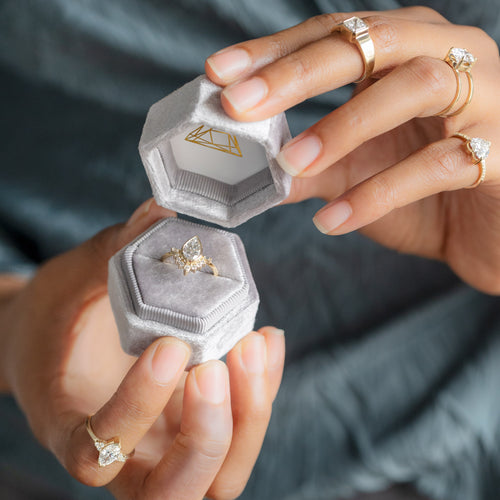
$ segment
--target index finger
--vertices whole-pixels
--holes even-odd
[[[334,27],[346,19],[354,15],[363,18],[377,13],[373,11],[360,11],[353,13],[334,13],[322,14],[311,18],[299,24],[273,34],[244,42],[222,49],[208,57],[205,64],[205,70],[208,77],[218,85],[225,86],[239,79],[246,78],[259,69],[283,57],[288,55],[309,44],[329,35]],[[417,6],[419,7],[408,7],[394,10],[384,11],[384,16],[425,22],[447,22],[442,16],[430,8]]]

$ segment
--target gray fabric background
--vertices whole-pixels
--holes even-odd
[[[433,498],[447,500],[496,500],[500,483],[500,301],[467,288],[442,264],[391,252],[356,234],[335,238],[322,237],[310,220],[321,203],[315,200],[296,205],[275,208],[236,229],[244,241],[261,299],[257,324],[272,323],[287,330],[287,368],[264,447],[243,499],[317,500],[343,498],[360,491],[377,491],[395,482],[409,482]],[[2,88],[0,170],[0,271],[31,272],[38,263],[81,242],[105,226],[124,220],[151,192],[136,150],[146,111],[151,104],[203,71],[204,57],[230,43],[276,31],[321,12],[367,8],[385,9],[400,5],[394,1],[182,0],[0,0],[0,84]],[[99,499],[110,497],[104,490],[91,490],[72,481],[46,452],[34,444],[12,399],[4,398],[0,407],[0,472],[11,477],[28,477],[61,492],[62,498]],[[439,0],[430,3],[454,22],[478,25],[500,40],[498,1]],[[314,98],[287,113],[294,135],[349,97],[347,88]]]

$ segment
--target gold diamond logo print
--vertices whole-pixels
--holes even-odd
[[[243,157],[236,137],[225,132],[211,128],[206,128],[202,125],[201,125],[186,136],[185,140],[192,143],[239,157]]]

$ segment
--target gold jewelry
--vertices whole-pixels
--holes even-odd
[[[218,271],[211,258],[204,257],[202,253],[203,251],[201,242],[198,236],[195,236],[185,242],[180,250],[176,248],[172,247],[171,251],[167,252],[161,257],[161,261],[164,262],[171,257],[175,260],[175,263],[180,270],[181,268],[186,276],[189,272],[199,271],[202,267],[207,266],[212,270],[214,276],[218,276]]]
[[[375,50],[374,45],[369,33],[369,27],[363,20],[355,16],[344,21],[332,29],[332,33],[337,32],[346,37],[349,42],[356,44],[360,52],[364,62],[364,71],[360,79],[357,80],[353,83],[359,83],[372,75],[374,69],[375,57]]]
[[[120,439],[121,438],[115,437],[109,440],[102,440],[96,436],[92,428],[91,421],[91,416],[87,416],[85,423],[87,431],[93,441],[96,448],[99,452],[98,462],[100,467],[104,467],[111,464],[116,461],[125,462],[135,454],[135,450],[128,454],[129,455],[122,453]]]
[[[464,49],[452,47],[448,52],[448,53],[444,60],[452,69],[455,75],[457,86],[456,92],[454,98],[448,106],[440,112],[436,114],[436,116],[449,117],[454,116],[462,112],[470,103],[472,99],[474,88],[473,78],[471,72],[473,66],[477,60],[471,53]],[[457,103],[461,94],[461,85],[460,72],[465,73],[468,81],[468,93],[465,103],[452,113],[448,113]]]
[[[491,143],[490,141],[477,137],[471,138],[464,134],[460,133],[456,133],[451,137],[458,137],[466,143],[467,150],[471,153],[474,161],[474,165],[480,164],[480,172],[478,178],[471,186],[467,187],[469,189],[477,187],[484,181],[486,174],[486,165],[485,161],[489,154]]]

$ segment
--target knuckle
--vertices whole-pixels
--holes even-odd
[[[376,48],[377,52],[384,51],[382,52],[390,51],[399,46],[400,42],[400,35],[398,25],[393,19],[379,15],[366,16],[365,20],[370,28],[370,32],[375,41]]]
[[[302,82],[305,80],[310,80],[310,77],[314,74],[314,69],[311,61],[294,53],[292,53],[286,57],[283,61],[284,68],[282,68],[286,73],[294,75],[293,76],[294,81],[298,82]],[[302,86],[302,83],[299,84]]]
[[[217,439],[206,436],[198,435],[194,436],[180,431],[176,438],[176,444],[188,454],[195,453],[202,457],[207,463],[219,463],[225,456],[230,444],[230,436],[226,439]]]
[[[339,24],[346,19],[346,15],[337,13],[325,13],[311,18],[307,21],[316,25],[319,25],[321,30],[325,33],[325,35],[329,33],[335,26]]]
[[[455,150],[444,149],[444,147],[435,145],[424,151],[424,162],[433,167],[428,170],[431,182],[437,182],[444,185],[448,184],[450,180],[454,179],[462,168],[461,162],[462,158],[461,154]]]
[[[448,79],[443,76],[445,76],[444,71],[447,70],[446,65],[441,62],[440,60],[425,56],[417,56],[409,61],[407,65],[407,70],[410,74],[410,78],[422,82],[424,90],[428,94],[439,95],[441,96],[444,92],[448,93]]]
[[[418,15],[416,16],[429,19],[432,19],[437,22],[441,22],[445,21],[448,22],[447,19],[434,9],[428,6],[424,6],[418,5],[420,6],[415,6],[410,8]]]
[[[383,214],[391,210],[396,207],[396,188],[387,175],[383,173],[373,177],[367,181],[366,188],[370,195],[373,201],[374,213]]]
[[[241,483],[235,484],[227,484],[221,485],[217,484],[210,488],[207,494],[207,498],[210,498],[212,500],[233,500],[239,497],[243,492],[247,483],[245,481],[242,485]]]
[[[488,57],[493,57],[498,58],[499,52],[499,48],[497,42],[487,33],[482,29],[476,26],[468,26],[464,27],[470,32],[470,39],[477,39],[481,48],[481,55],[485,54]]]

